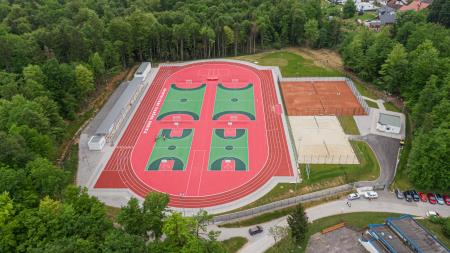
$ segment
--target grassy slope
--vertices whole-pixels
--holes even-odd
[[[285,216],[291,213],[295,206],[289,207],[270,212],[266,213],[246,219],[224,224],[219,225],[219,227],[233,228],[249,226],[264,223]],[[345,196],[351,192],[343,192],[343,193],[336,195],[324,198],[318,200],[310,201],[301,204],[306,208],[319,205],[327,202],[337,200]]]
[[[374,102],[369,100],[365,100],[369,107],[373,108],[377,108],[378,109],[379,108],[377,103]]]
[[[443,232],[442,226],[438,224],[436,224],[432,222],[428,219],[423,219],[421,220],[417,220],[419,224],[420,223],[423,226],[430,232],[436,236],[447,248],[450,248],[450,238],[445,236]]]
[[[280,241],[274,246],[266,251],[266,253],[272,253],[285,252],[287,249],[290,252],[300,253],[305,252],[306,246],[310,236],[321,231],[322,230],[337,224],[343,222],[349,227],[359,230],[366,228],[368,224],[379,223],[383,223],[386,218],[393,217],[397,217],[401,216],[400,214],[388,213],[358,212],[360,213],[351,213],[339,215],[331,216],[316,220],[309,225],[308,231],[305,242],[299,247],[295,247],[289,237],[285,238]]]
[[[361,83],[354,80],[354,82],[353,80],[355,86],[361,95],[366,97],[374,99],[378,99],[378,96],[372,92],[372,91],[362,84]]]
[[[235,57],[235,59],[244,60],[252,62],[257,62],[257,64],[265,66],[279,66],[283,76],[288,77],[298,77],[321,76],[325,77],[336,76],[343,76],[339,71],[327,68],[323,68],[316,65],[314,63],[312,60],[306,59],[299,55],[291,52],[285,51],[276,51],[274,52],[270,52],[253,55]]]
[[[393,188],[399,188],[403,190],[409,189],[413,188],[413,184],[409,181],[407,173],[407,165],[409,154],[411,150],[412,144],[412,139],[411,122],[409,114],[405,114],[406,118],[406,133],[405,144],[403,148],[400,153],[400,160],[398,165],[397,170],[392,187]]]
[[[338,116],[338,119],[344,131],[344,133],[351,135],[358,135],[360,134],[358,128],[354,119],[353,116]]]
[[[232,238],[222,241],[222,243],[227,250],[228,253],[234,253],[236,252],[244,246],[248,241],[246,238],[242,237],[232,237]]]
[[[388,103],[384,103],[384,106],[386,110],[396,112],[401,112],[401,110],[395,106],[392,102],[386,102]]]
[[[280,183],[268,193],[259,199],[245,206],[229,212],[233,212],[243,210],[270,203],[274,201],[324,189],[356,181],[365,180],[375,180],[379,175],[379,165],[373,152],[369,146],[366,143],[357,141],[351,141],[351,143],[360,163],[359,165],[345,165],[323,164],[315,164],[311,165],[311,172],[309,180],[306,178],[306,174],[304,166],[301,166],[301,173],[304,177],[302,183]]]

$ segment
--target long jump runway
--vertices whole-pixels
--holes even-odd
[[[170,206],[176,207],[197,208],[213,206],[223,204],[242,198],[258,189],[274,176],[293,176],[293,170],[279,108],[281,103],[278,101],[271,70],[258,70],[246,65],[219,61],[195,63],[183,66],[165,66],[161,67],[96,183],[94,188],[128,188],[142,197],[152,191],[164,192],[170,195]]]

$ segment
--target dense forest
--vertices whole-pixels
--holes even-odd
[[[412,12],[398,13],[396,24],[392,27],[386,27],[378,33],[365,29],[348,35],[342,45],[341,52],[346,66],[359,75],[363,79],[374,82],[382,89],[390,93],[399,95],[403,99],[412,120],[412,129],[414,136],[412,143],[408,143],[406,148],[411,150],[406,166],[408,177],[417,186],[423,189],[433,189],[447,191],[450,187],[450,42],[449,1],[435,1],[431,6],[430,10],[424,10],[420,12]],[[441,15],[439,19],[434,18],[437,14]],[[446,14],[448,18],[444,18],[442,13]]]
[[[0,252],[225,252],[224,246],[216,241],[217,234],[205,234],[204,225],[209,218],[204,212],[193,218],[184,218],[179,213],[166,214],[167,196],[150,195],[141,208],[133,198],[112,221],[108,216],[104,205],[81,189],[71,186],[73,179],[71,173],[55,165],[61,143],[68,138],[67,130],[97,90],[101,89],[109,76],[142,60],[160,61],[193,59],[252,53],[263,48],[280,47],[287,45],[336,46],[340,39],[340,20],[326,19],[318,0],[248,1],[232,0],[218,1],[206,0],[176,1],[172,0],[65,0],[16,1],[0,0],[0,234]],[[160,240],[162,232],[166,237],[165,241]]]
[[[260,50],[295,45],[341,49],[346,66],[366,80],[372,81],[381,87],[404,98],[413,118],[415,136],[408,165],[413,182],[425,188],[449,189],[449,158],[450,40],[448,25],[448,0],[436,0],[429,12],[407,13],[400,17],[397,24],[378,33],[358,28],[340,18],[354,16],[354,8],[341,9],[317,0],[225,0],[221,1],[199,0],[178,1],[174,0],[0,0],[0,252],[225,252],[224,247],[216,241],[217,233],[206,234],[203,227],[209,218],[204,212],[190,219],[166,211],[168,200],[166,195],[150,194],[141,207],[134,198],[114,218],[108,217],[105,205],[72,184],[73,180],[71,173],[55,165],[61,143],[68,138],[67,130],[97,90],[101,89],[108,77],[138,61],[147,60],[157,62],[196,59],[254,53]],[[166,236],[166,240],[160,240],[162,233]]]

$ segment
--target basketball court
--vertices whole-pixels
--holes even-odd
[[[281,81],[281,88],[288,116],[302,116],[325,115],[366,115],[365,111],[356,98],[346,81],[327,81],[312,80],[308,81]]]
[[[308,163],[315,164],[358,164],[359,162],[346,135],[343,130],[338,120],[335,116],[289,116],[289,119],[294,140],[298,155],[298,162],[304,164]]]
[[[179,66],[165,66],[161,67],[124,133],[95,185],[95,188],[128,188],[143,197],[150,191],[164,192],[170,194],[170,206],[203,207],[226,203],[243,197],[255,191],[274,176],[293,176],[294,174],[280,111],[280,106],[271,70],[258,70],[247,65],[225,62],[201,62]]]

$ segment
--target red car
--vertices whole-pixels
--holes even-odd
[[[418,192],[419,197],[422,202],[427,202],[427,198],[426,194],[422,192]]]
[[[431,204],[436,204],[437,202],[436,197],[434,193],[428,193],[427,195],[428,199]]]
[[[443,199],[444,197],[444,200],[445,204],[446,202],[446,205],[450,205],[450,196],[448,195],[444,195]]]

